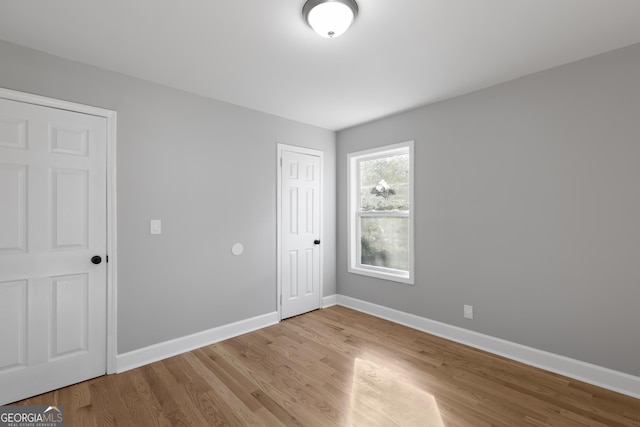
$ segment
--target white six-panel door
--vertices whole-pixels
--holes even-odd
[[[106,118],[0,99],[0,404],[4,404],[104,374],[106,367]],[[103,259],[99,264],[92,263],[91,258],[97,255]]]
[[[321,179],[320,160],[318,156],[284,150],[282,154],[281,181],[281,271],[282,292],[281,317],[286,318],[320,308],[320,243],[313,243],[320,240],[320,185]]]

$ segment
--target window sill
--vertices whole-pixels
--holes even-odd
[[[400,274],[370,269],[354,267],[349,267],[348,270],[349,273],[367,276],[385,280],[414,285],[414,280],[408,272],[405,274]]]

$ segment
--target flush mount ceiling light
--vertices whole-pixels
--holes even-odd
[[[358,14],[358,6],[355,0],[308,0],[303,7],[302,13],[305,20],[312,29],[322,36],[328,38],[334,38],[339,36],[345,32]]]

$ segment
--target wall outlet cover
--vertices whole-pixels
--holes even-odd
[[[473,306],[469,305],[464,305],[464,317],[468,319],[473,319]]]

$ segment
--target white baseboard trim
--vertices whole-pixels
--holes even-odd
[[[337,295],[337,304],[425,332],[533,366],[636,398],[640,398],[640,377],[635,376],[537,349],[425,318],[343,295]]]
[[[254,317],[189,335],[118,355],[116,359],[117,361],[117,373],[123,372],[151,363],[183,353],[250,332],[279,323],[278,312],[273,312],[267,314]]]
[[[323,301],[322,308],[327,308],[338,304],[337,294],[333,294],[333,295],[323,297]]]

